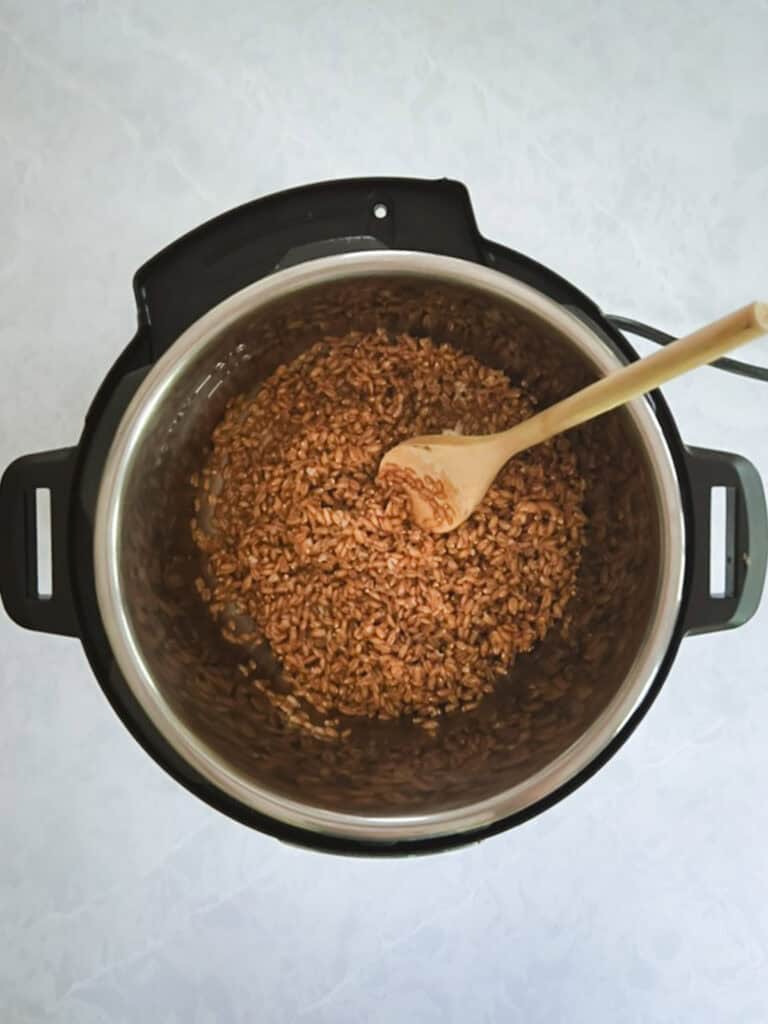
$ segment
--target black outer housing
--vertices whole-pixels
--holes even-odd
[[[103,465],[119,420],[145,373],[187,327],[226,297],[281,267],[336,252],[381,247],[429,252],[485,264],[528,284],[588,319],[627,362],[637,358],[636,352],[589,298],[549,269],[523,255],[484,238],[477,229],[467,189],[457,181],[380,178],[340,181],[306,186],[260,199],[217,217],[174,242],[139,269],[133,280],[139,318],[137,333],[107,375],[88,412],[78,447],[21,459],[7,470],[0,492],[0,525],[10,523],[12,542],[0,556],[0,577],[6,609],[25,626],[80,637],[92,668],[112,707],[137,741],[172,777],[209,805],[244,824],[292,844],[333,853],[383,856],[435,852],[468,844],[517,825],[558,802],[592,776],[619,749],[646,714],[662,687],[684,633],[739,624],[738,604],[717,613],[704,589],[692,590],[694,567],[706,531],[707,551],[709,483],[731,482],[712,479],[711,453],[685,450],[665,401],[657,391],[651,400],[676,466],[686,524],[684,594],[674,635],[658,672],[640,706],[609,745],[574,779],[530,808],[474,832],[384,845],[323,835],[282,824],[230,798],[190,768],[156,730],[131,693],[116,664],[99,616],[95,587],[92,544],[93,515]],[[30,497],[35,487],[51,487],[53,504],[54,600],[45,603],[28,592],[36,552],[32,538]],[[381,220],[372,213],[376,204],[385,204],[388,213]],[[700,497],[700,507],[694,507],[694,490]]]

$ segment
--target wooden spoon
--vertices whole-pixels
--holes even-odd
[[[506,431],[497,434],[466,436],[451,434],[425,435],[405,441],[386,453],[380,463],[379,478],[391,478],[401,483],[409,494],[414,519],[422,528],[438,533],[449,532],[464,522],[479,505],[502,466],[513,456],[615,408],[694,368],[709,362],[768,331],[768,302],[754,302],[670,344],[661,350],[612,373]]]

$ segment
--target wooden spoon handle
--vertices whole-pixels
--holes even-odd
[[[617,407],[696,367],[712,362],[720,356],[768,331],[768,302],[754,302],[690,334],[671,343],[660,351],[615,371],[500,435],[499,440],[506,452],[505,459]]]

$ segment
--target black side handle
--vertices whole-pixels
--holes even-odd
[[[0,597],[10,617],[21,626],[34,630],[70,636],[78,636],[78,628],[71,591],[68,562],[68,518],[75,449],[63,449],[20,457],[8,467],[0,481]],[[51,545],[52,557],[52,592],[50,596],[39,596],[37,583],[38,551],[36,508],[38,489],[48,490],[50,494]]]
[[[204,224],[170,245],[138,270],[133,281],[141,327],[147,327],[155,360],[190,324],[233,293],[287,264],[286,254],[305,247],[304,258],[315,258],[324,252],[322,243],[333,240],[333,251],[380,247],[432,252],[480,262],[483,257],[483,240],[478,231],[468,192],[461,183],[445,179],[368,178],[333,181],[310,185],[261,198],[228,212]]]
[[[765,496],[761,479],[755,467],[743,457],[731,453],[695,448],[686,448],[686,458],[693,508],[695,554],[690,598],[685,612],[684,627],[688,634],[705,633],[739,626],[747,622],[758,608],[765,580],[768,555],[768,520]],[[711,595],[710,588],[711,536],[711,492],[714,487],[726,487],[726,582],[724,595]]]

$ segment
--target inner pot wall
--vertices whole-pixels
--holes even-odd
[[[193,586],[202,564],[189,534],[194,495],[190,480],[208,454],[210,433],[231,396],[249,389],[323,336],[381,327],[446,342],[505,372],[548,406],[599,375],[589,357],[527,303],[429,273],[384,271],[308,285],[254,307],[244,302],[175,373],[134,439],[116,514],[111,589],[119,591],[120,628],[104,613],[108,632],[122,628],[151,688],[150,699],[164,705],[163,716],[176,723],[207,760],[237,777],[240,788],[267,795],[271,801],[311,808],[318,828],[338,814],[374,819],[423,820],[519,791],[564,757],[585,734],[609,715],[650,637],[658,605],[668,526],[658,479],[634,418],[625,410],[610,414],[570,434],[587,487],[588,534],[567,638],[556,625],[532,653],[518,658],[513,670],[474,711],[446,716],[434,736],[407,722],[348,721],[352,734],[342,743],[317,740],[291,728],[236,670],[244,651],[223,641]],[[264,672],[279,676],[279,666],[264,652]],[[543,794],[533,786],[529,802]]]

